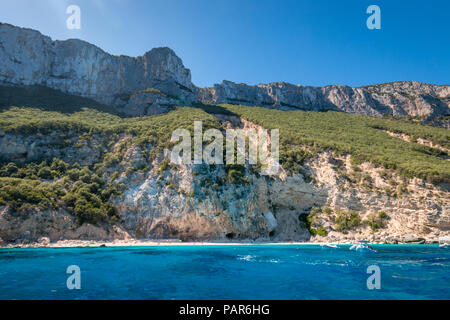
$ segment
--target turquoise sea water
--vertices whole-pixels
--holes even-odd
[[[262,246],[169,246],[149,247],[0,249],[0,299],[450,299],[450,250],[436,246],[392,245],[374,245],[377,253],[349,251],[349,246],[342,246],[338,249],[326,249],[313,245],[283,246],[266,245]],[[69,276],[66,272],[68,265],[78,265],[81,270],[81,290],[67,290],[66,281]],[[366,283],[368,276],[367,267],[376,264],[381,270],[381,290],[369,290]]]

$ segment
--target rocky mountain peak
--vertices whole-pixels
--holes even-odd
[[[178,102],[166,96],[175,97],[183,102],[189,103],[194,100],[192,90],[190,71],[184,67],[180,58],[169,48],[154,48],[141,57],[114,56],[87,42],[76,39],[72,39],[61,41],[55,41],[37,31],[17,27],[7,24],[0,24],[0,31],[0,84],[22,86],[41,85],[79,96],[91,98],[103,104],[111,106],[123,112],[136,115],[163,112],[167,110],[159,108],[161,104],[173,105]],[[138,100],[130,101],[136,95],[140,96]],[[153,92],[147,91],[154,88]]]
[[[145,67],[148,67],[147,71],[151,78],[163,81],[170,80],[174,80],[180,84],[192,90],[191,74],[189,69],[185,68],[181,59],[177,56],[173,50],[167,47],[161,47],[157,48],[154,48],[143,55]]]
[[[196,102],[237,104],[259,106],[284,110],[309,110],[316,111],[333,110],[375,116],[386,114],[397,116],[420,116],[426,118],[450,115],[450,86],[446,85],[440,86],[413,81],[402,81],[354,88],[343,85],[331,85],[320,87],[298,85],[282,82],[255,85],[239,84],[226,80],[209,88],[198,88],[192,84],[190,70],[184,67],[183,62],[172,49],[165,47],[155,48],[138,57],[114,56],[87,42],[76,39],[55,41],[37,31],[0,23],[0,85],[13,85],[18,86],[41,85],[67,93],[93,99],[124,113],[136,116],[166,112],[176,105],[189,105]]]

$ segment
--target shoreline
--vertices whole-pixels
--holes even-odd
[[[260,246],[267,245],[291,246],[307,245],[305,246],[316,245],[330,244],[341,245],[351,245],[358,242],[296,242],[292,241],[272,242],[250,241],[233,242],[205,241],[192,241],[186,242],[174,240],[163,240],[117,240],[109,241],[87,240],[62,240],[52,243],[48,242],[42,243],[16,244],[0,245],[0,249],[23,248],[89,248],[112,247],[146,247],[169,246]],[[370,245],[439,245],[436,243],[379,243],[375,241]]]

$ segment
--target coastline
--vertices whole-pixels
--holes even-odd
[[[234,242],[230,241],[223,242],[217,241],[194,241],[186,242],[174,240],[157,240],[151,239],[153,240],[118,240],[108,241],[86,240],[62,240],[52,243],[41,243],[19,244],[0,245],[0,249],[23,248],[89,248],[112,247],[146,247],[169,246],[240,246],[277,245],[284,246],[291,245],[293,246],[304,245],[308,246],[313,245],[329,244],[342,245],[350,245],[356,243],[347,241],[341,242],[296,242],[292,241],[277,242],[249,241]],[[434,245],[431,243],[397,243],[400,245]],[[374,242],[370,244],[386,244],[388,243]]]

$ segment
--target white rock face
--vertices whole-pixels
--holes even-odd
[[[281,168],[280,174],[269,179],[247,171],[248,184],[228,183],[226,169],[220,166],[214,169],[207,166],[179,166],[160,170],[163,159],[168,159],[168,151],[150,163],[143,156],[143,151],[139,146],[129,145],[121,161],[103,176],[107,179],[116,171],[121,174],[115,182],[126,184],[127,188],[122,194],[109,199],[117,209],[120,218],[116,225],[77,225],[75,217],[64,210],[38,210],[16,213],[9,208],[0,206],[0,239],[9,243],[25,241],[34,242],[45,236],[53,242],[61,239],[96,240],[138,238],[200,240],[220,240],[235,239],[246,240],[348,242],[367,239],[378,242],[413,241],[424,239],[430,243],[450,234],[450,197],[448,191],[418,179],[404,180],[393,172],[386,176],[384,170],[364,162],[360,167],[362,174],[371,176],[372,186],[368,189],[361,184],[351,182],[346,178],[352,170],[350,156],[340,156],[327,151],[318,154],[304,164],[305,176],[301,174],[286,176]],[[72,146],[80,143],[79,136],[74,134],[67,146],[59,143],[59,135],[56,131],[54,135],[42,137],[7,133],[0,137],[0,155],[2,160],[21,162],[38,158],[60,157],[69,162],[80,161],[80,157],[74,156],[81,150]],[[385,227],[374,233],[365,223],[347,233],[337,232],[335,218],[338,211],[355,210],[363,222],[371,214],[384,211],[388,217]],[[333,214],[322,213],[317,221],[329,234],[325,237],[319,236],[311,237],[302,218],[311,212],[312,207],[326,206],[333,209]],[[84,148],[82,159],[85,165],[98,163],[99,155],[95,153],[96,147],[106,143],[95,136]],[[395,195],[398,185],[403,183],[407,191],[402,195]],[[127,174],[127,168],[148,168],[140,170]],[[307,182],[306,173],[314,177],[315,182]],[[249,122],[241,123],[243,129],[252,127]],[[122,141],[130,137],[117,137]],[[341,170],[335,169],[339,161]]]
[[[124,113],[136,116],[166,112],[174,105],[189,105],[199,101],[211,103],[226,103],[261,106],[285,110],[293,110],[297,109],[318,111],[325,110],[335,110],[373,116],[388,114],[396,116],[412,115],[433,117],[450,114],[450,85],[439,86],[417,82],[406,81],[355,88],[342,85],[333,85],[322,87],[303,86],[280,82],[252,86],[225,81],[210,88],[197,88],[192,84],[190,70],[185,68],[180,58],[169,48],[156,48],[139,57],[117,56],[110,55],[94,45],[75,39],[63,41],[55,41],[37,31],[0,23],[0,85],[42,85],[68,93],[93,99],[103,104],[111,106]],[[151,88],[160,91],[144,92]]]
[[[273,213],[269,211],[270,212],[265,213],[264,215],[266,219],[266,224],[267,222],[268,229],[272,231],[273,230],[277,227],[278,224],[275,217],[274,217]]]
[[[115,57],[97,47],[84,41],[73,39],[62,41],[54,41],[34,30],[20,28],[7,24],[0,24],[0,83],[14,85],[42,85],[68,93],[90,98],[104,104],[119,107],[127,105],[130,97],[133,93],[150,88],[155,88],[167,94],[161,98],[162,103],[174,104],[179,100],[188,104],[195,100],[192,92],[193,88],[189,69],[185,69],[181,61],[170,48],[154,48],[143,56],[134,58],[126,56]],[[154,103],[155,98],[148,103]],[[147,105],[146,100],[141,103]]]
[[[368,163],[363,163],[360,170],[372,178],[373,184],[370,189],[348,183],[332,166],[336,159],[343,162],[345,170],[349,171],[351,167],[350,156],[343,157],[334,155],[328,151],[317,156],[310,164],[315,177],[320,184],[322,193],[326,194],[324,205],[331,207],[335,212],[334,214],[322,214],[317,218],[329,232],[326,237],[318,236],[313,237],[311,241],[328,242],[354,242],[358,240],[368,240],[382,243],[405,242],[417,242],[410,239],[424,239],[429,243],[437,241],[439,236],[448,235],[450,231],[450,199],[448,190],[437,187],[416,178],[405,181],[394,173],[390,182],[382,175],[383,169]],[[360,217],[361,221],[365,220],[372,214],[383,211],[389,216],[385,222],[385,227],[377,231],[373,231],[369,226],[363,223],[358,227],[348,231],[347,233],[335,232],[336,211],[354,210]],[[407,191],[404,195],[395,195],[396,187],[402,183],[404,183]],[[395,181],[395,185],[391,185],[391,181]]]
[[[386,114],[397,116],[411,115],[416,116],[434,116],[450,114],[450,86],[446,85],[440,86],[416,82],[405,81],[357,88],[341,85],[333,85],[322,87],[314,87],[297,85],[281,82],[251,86],[244,84],[238,84],[228,81],[224,81],[211,88],[198,89],[198,96],[200,100],[210,103],[224,103],[248,105],[255,105],[285,110],[311,110],[315,111],[334,110],[373,116],[379,116]]]
[[[0,206],[0,239],[8,243],[24,243],[38,242],[42,245],[46,245],[52,242],[65,239],[94,240],[124,239],[128,236],[126,232],[116,227],[104,226],[96,226],[89,224],[84,224],[80,226],[76,223],[75,218],[64,210],[53,211],[53,210],[36,211],[29,213],[18,215],[8,208]]]
[[[387,181],[380,176],[381,168],[376,168],[367,162],[362,165],[363,172],[371,176],[375,184],[373,190],[365,190],[361,187],[348,183],[334,168],[333,162],[339,157],[328,152],[316,156],[305,167],[316,179],[317,183],[306,182],[303,176],[299,174],[285,177],[281,175],[272,179],[267,179],[249,174],[250,182],[248,186],[243,185],[227,184],[213,188],[208,184],[221,179],[226,173],[222,170],[211,170],[192,166],[158,172],[160,162],[153,163],[153,168],[147,173],[137,173],[128,177],[122,176],[121,183],[125,183],[128,187],[127,191],[113,200],[123,222],[123,228],[135,237],[152,238],[179,238],[187,240],[212,239],[245,239],[283,241],[299,241],[344,242],[370,239],[375,242],[406,242],[423,238],[428,242],[437,241],[440,236],[448,235],[450,228],[450,204],[448,192],[425,183],[418,179],[411,180],[407,185],[408,193],[400,197],[392,195],[393,191],[379,191],[387,186]],[[336,232],[335,217],[337,211],[353,210],[359,214],[362,222],[375,212],[385,211],[388,217],[385,227],[376,232],[372,231],[367,225],[363,224],[347,233]],[[322,214],[317,221],[329,232],[327,237],[317,236],[311,237],[300,217],[309,213],[312,207],[328,206],[333,210],[334,214]],[[350,157],[341,158],[350,169]]]

